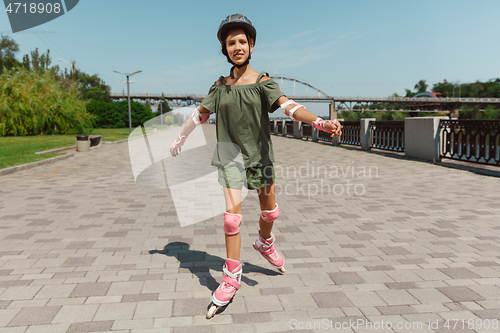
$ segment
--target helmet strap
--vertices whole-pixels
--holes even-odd
[[[251,57],[251,54],[250,54],[247,60],[242,64],[240,65],[236,65],[232,60],[231,62],[233,65],[231,69],[230,70],[230,76],[233,80],[235,78],[234,75],[234,68],[240,68],[248,64]]]

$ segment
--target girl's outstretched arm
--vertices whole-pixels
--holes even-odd
[[[286,96],[282,96],[274,103],[278,104],[285,114],[292,119],[297,121],[301,121],[312,125],[316,128],[332,134],[332,137],[338,137],[342,134],[341,129],[342,127],[339,121],[325,121],[308,111],[304,106],[297,103],[292,100],[289,100]]]
[[[178,138],[172,143],[170,150],[172,156],[176,156],[181,152],[181,147],[184,143],[189,135],[197,126],[206,121],[209,117],[210,111],[201,105],[193,112],[192,117],[190,117],[181,131]]]

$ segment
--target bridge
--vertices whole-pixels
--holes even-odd
[[[495,105],[500,106],[500,98],[453,98],[431,97],[431,94],[427,97],[398,97],[394,96],[382,97],[365,97],[357,96],[353,97],[331,96],[319,88],[301,79],[280,75],[271,76],[275,81],[280,82],[280,86],[283,91],[283,81],[289,81],[293,82],[293,93],[286,96],[300,103],[330,103],[330,113],[340,110],[347,111],[382,111],[405,112],[452,112],[457,113],[460,108],[466,106],[478,106],[482,109],[489,105]],[[162,97],[177,104],[183,103],[188,105],[200,103],[206,95],[192,94],[155,94],[144,93],[140,94],[131,94],[130,97],[133,100],[149,101],[154,106]],[[128,97],[122,93],[112,93],[110,97],[114,100],[124,100]],[[305,95],[300,96],[296,94],[296,85],[298,84],[305,86]],[[373,104],[386,104],[384,109],[373,108]],[[314,92],[313,96],[308,94],[310,88]]]

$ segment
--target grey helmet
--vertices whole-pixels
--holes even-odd
[[[251,21],[245,16],[240,14],[233,14],[226,17],[221,23],[218,30],[217,36],[219,41],[222,43],[224,38],[226,37],[228,31],[232,29],[241,28],[252,38],[255,44],[256,36],[256,30],[253,25]]]

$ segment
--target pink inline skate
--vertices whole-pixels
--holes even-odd
[[[236,292],[240,287],[241,276],[242,272],[242,267],[240,263],[235,260],[227,259],[223,267],[223,279],[220,285],[215,291],[212,296],[212,303],[207,313],[206,318],[209,319],[213,317],[217,311],[219,307],[222,307],[228,304],[234,296]]]
[[[274,247],[275,237],[271,232],[271,238],[267,239],[262,238],[259,230],[259,235],[257,240],[253,243],[253,247],[271,264],[278,269],[281,273],[285,274],[284,260],[280,254],[276,250]]]

